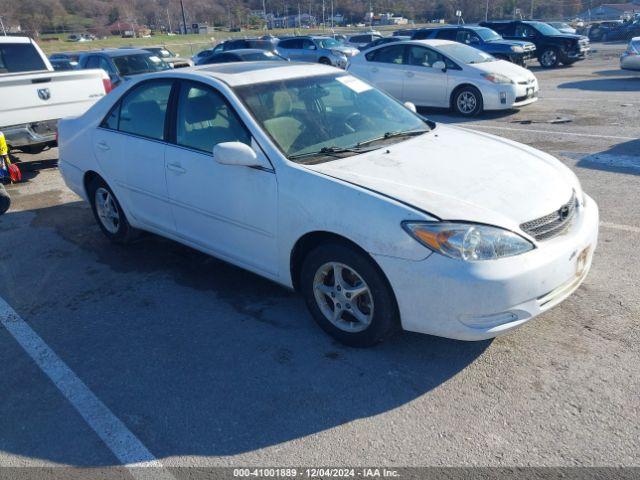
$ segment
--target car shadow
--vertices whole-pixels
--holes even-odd
[[[39,175],[40,171],[47,169],[58,168],[58,159],[56,158],[22,161],[20,153],[16,156],[12,155],[12,160],[19,168],[22,174],[22,182],[28,181],[32,180]]]
[[[577,166],[581,168],[585,168],[625,174],[640,175],[640,139],[635,139],[624,143],[618,144],[605,151],[584,156],[578,160]]]
[[[516,109],[493,111],[486,111],[475,117],[464,117],[456,114],[446,109],[438,109],[434,108],[420,107],[417,112],[428,119],[439,123],[452,124],[462,124],[472,122],[476,122],[480,120],[499,120],[510,116],[520,111]]]
[[[12,255],[3,257],[0,295],[16,306],[16,310],[111,411],[160,459],[182,455],[205,456],[235,455],[277,445],[399,408],[437,388],[475,361],[492,342],[462,342],[406,332],[372,349],[351,349],[337,343],[315,326],[299,295],[248,272],[171,241],[150,234],[126,248],[108,242],[96,226],[89,207],[79,202],[33,210],[10,212],[0,219],[0,242],[21,238]],[[52,427],[18,401],[39,387],[33,382],[12,383],[12,390],[4,392],[0,406],[15,428],[3,428],[1,449],[18,456],[81,466],[106,466],[109,461],[81,458],[76,453],[33,438],[65,438],[65,431],[49,431]],[[28,286],[21,273],[26,267],[49,279],[44,294],[23,298]],[[11,374],[20,374],[15,368],[0,373],[0,387]],[[46,255],[38,250],[37,238],[46,238]]]
[[[569,82],[558,85],[558,88],[563,89],[574,89],[586,91],[600,91],[609,92],[613,91],[620,92],[640,92],[640,76],[627,76],[622,78],[618,78],[594,79]]]

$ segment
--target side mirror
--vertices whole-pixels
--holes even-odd
[[[417,113],[417,109],[415,104],[407,101],[407,102],[403,103],[406,108],[414,113]]]
[[[263,163],[258,157],[255,151],[249,146],[241,142],[225,142],[214,145],[213,153],[214,159],[220,164],[253,167],[264,167]]]
[[[446,72],[447,68],[445,62],[441,61],[437,61],[432,64],[432,68],[434,69],[438,69],[444,72]]]

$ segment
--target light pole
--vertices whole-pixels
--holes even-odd
[[[185,13],[183,2],[183,0],[180,0],[181,11],[183,23],[183,34],[187,34],[186,16]]]
[[[488,21],[489,5],[489,0],[486,1],[485,17],[485,21]]]
[[[0,26],[2,29],[4,37],[5,36],[7,36],[7,34],[2,18],[4,17],[0,16]]]

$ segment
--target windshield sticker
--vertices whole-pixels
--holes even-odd
[[[337,78],[337,80],[352,90],[357,93],[361,93],[368,90],[372,89],[372,87],[360,80],[354,77],[350,76],[343,76]]]
[[[159,57],[155,56],[150,56],[149,58],[152,62],[156,63],[160,63],[161,61]]]

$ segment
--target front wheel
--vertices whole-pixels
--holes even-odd
[[[99,226],[102,231],[109,239],[115,243],[125,244],[130,242],[137,237],[138,231],[130,225],[119,203],[110,187],[100,178],[94,178],[91,182],[88,188],[88,193],[94,215]]]
[[[332,243],[318,246],[306,256],[302,266],[300,281],[301,290],[311,314],[322,329],[334,338],[344,344],[355,347],[367,347],[375,345],[399,330],[399,317],[394,295],[386,279],[380,270],[370,258],[355,248],[345,244]]]
[[[328,65],[332,65],[331,61],[327,58],[325,57],[323,57],[319,59],[319,63],[321,64]]]
[[[554,48],[549,48],[544,50],[541,54],[539,58],[540,63],[543,68],[553,68],[557,67],[559,63],[559,58],[558,53]]]
[[[460,115],[467,117],[475,116],[481,113],[483,109],[483,101],[481,93],[476,87],[468,86],[460,89],[453,95],[453,109]]]

